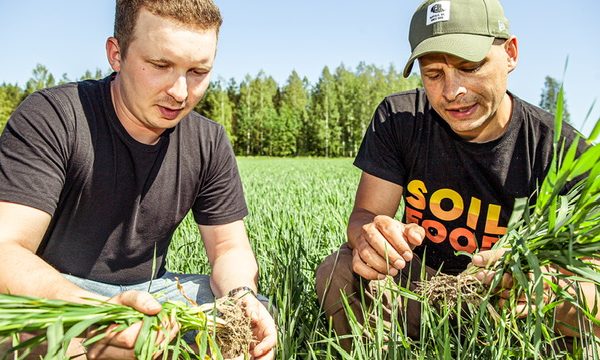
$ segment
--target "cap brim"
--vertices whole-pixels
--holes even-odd
[[[488,53],[494,40],[494,36],[486,36],[470,34],[446,34],[428,38],[420,43],[413,51],[403,71],[403,77],[409,77],[414,61],[424,55],[431,53],[446,53],[463,59],[468,61],[477,62],[483,60]]]

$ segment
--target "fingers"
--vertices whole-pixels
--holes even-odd
[[[491,285],[496,275],[496,271],[483,269],[475,273],[475,277],[482,283],[487,285]],[[504,289],[509,289],[513,287],[513,279],[511,273],[503,273],[502,278],[496,288],[497,291],[500,291]]]
[[[492,265],[498,261],[507,250],[508,249],[495,249],[491,250],[482,251],[472,257],[472,264],[478,267],[488,267]]]
[[[275,353],[276,352],[272,349],[263,355],[260,356],[254,355],[254,359],[257,360],[267,360],[274,359]]]
[[[161,304],[149,293],[140,291],[130,290],[119,294],[108,300],[108,302],[112,303],[119,304],[131,307],[145,314],[150,315],[154,315],[160,312],[162,308]]]
[[[251,351],[251,353],[254,358],[267,359],[272,359],[274,355],[274,349],[276,344],[277,338],[276,334],[272,334],[263,338],[261,342],[255,345]]]
[[[361,257],[358,249],[353,249],[352,268],[353,272],[359,275],[363,278],[369,280],[381,280],[385,278],[385,273],[381,273],[375,270],[364,262]],[[394,274],[394,270],[397,274],[397,269],[390,269],[390,274]]]
[[[401,257],[406,261],[412,260],[412,252],[410,246],[404,236],[404,224],[394,219],[387,216],[376,216],[371,224],[367,224],[376,228],[371,232],[380,236],[377,238],[381,240],[381,244],[385,244],[385,248],[380,250],[376,248],[381,255],[385,255],[385,250],[390,254],[390,260],[394,261]]]
[[[141,328],[142,322],[138,322],[121,331],[116,331],[115,329],[118,325],[111,325],[108,329],[103,331],[107,334],[100,342],[104,347],[109,346],[117,347],[125,349],[133,348],[138,334]],[[89,337],[96,335],[96,332],[91,332]]]
[[[257,343],[252,345],[250,350],[252,355],[255,359],[274,359],[274,349],[277,343],[277,329],[274,321],[271,315],[265,307],[259,300],[252,296],[242,300],[246,313],[251,318],[251,325],[254,337],[257,341]]]
[[[404,234],[412,250],[417,246],[421,245],[426,236],[425,229],[417,224],[413,223],[403,224],[404,228]]]
[[[119,328],[116,324],[110,326],[104,331],[105,337],[88,348],[87,357],[91,359],[135,359],[134,349],[137,338],[142,326],[142,322],[138,322],[120,331],[115,330]],[[163,307],[148,293],[137,291],[128,291],[119,294],[109,300],[109,302],[132,307],[141,312],[151,315],[157,314]],[[179,326],[173,313],[170,317],[163,316],[161,319],[160,330],[156,334],[154,342],[159,348],[163,348],[167,344],[176,336],[179,330]],[[87,337],[90,338],[97,335],[98,331],[90,331]],[[159,351],[155,356],[161,355]]]
[[[379,215],[374,218],[373,222],[363,225],[357,243],[353,256],[353,268],[354,272],[367,279],[380,279],[388,275],[395,276],[405,267],[407,262],[411,261],[413,257],[412,250],[417,245],[421,244],[425,236],[424,229],[416,224],[412,224],[406,225],[388,216]]]
[[[135,359],[134,349],[137,338],[142,325],[142,322],[138,322],[119,332],[115,331],[117,325],[112,325],[106,331],[106,336],[101,340],[88,348],[87,356],[91,359]],[[179,330],[179,326],[174,317],[166,318],[161,321],[161,331],[157,332],[154,342],[161,349],[173,340]],[[93,331],[88,334],[88,338],[95,336],[97,333]],[[158,357],[162,352],[158,352],[153,356]]]
[[[538,305],[544,306],[550,302],[552,297],[552,291],[546,278],[543,283],[543,293],[541,303],[537,302],[536,292],[531,289],[528,291],[515,286],[514,279],[510,273],[504,273],[502,279],[501,283],[498,287],[498,304],[501,308],[510,304],[513,312],[517,317],[522,318],[527,317],[533,309],[536,309]],[[533,280],[533,274],[529,272],[528,276],[530,280]]]
[[[98,343],[88,349],[88,351],[86,355],[88,359],[94,360],[99,359],[135,359],[135,355],[132,349],[127,349],[109,346]]]
[[[408,252],[409,258],[413,258],[409,247],[403,239],[402,229],[392,222],[375,222],[363,225],[361,237],[365,239],[362,244],[358,249],[362,260],[377,271],[384,274],[387,274],[390,266],[401,270],[409,259],[403,258],[404,253]],[[388,240],[393,238],[395,243],[402,244],[403,246],[396,246]]]
[[[530,306],[526,300],[522,295],[514,304],[512,309],[514,314],[519,318],[524,318],[528,316]],[[498,304],[500,308],[507,306],[509,302],[509,298],[502,297],[498,300]],[[532,306],[533,309],[536,306]]]
[[[95,343],[88,348],[87,357],[90,359],[112,359],[116,358],[129,359],[134,359],[135,357],[133,350],[137,336],[141,327],[141,322],[138,322],[122,331],[118,332],[115,331],[116,325],[112,325],[105,331],[106,335],[103,339],[96,343]],[[95,336],[97,332],[93,331],[88,334],[88,338]]]

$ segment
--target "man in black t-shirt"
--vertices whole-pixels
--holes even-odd
[[[117,0],[114,36],[106,41],[107,56],[114,73],[105,79],[68,84],[34,93],[23,102],[11,117],[0,139],[0,292],[80,302],[98,299],[129,306],[149,315],[159,313],[161,304],[146,291],[162,294],[161,299],[184,299],[178,285],[198,303],[212,302],[214,298],[229,295],[238,299],[251,318],[256,343],[251,345],[250,354],[257,359],[273,359],[277,335],[274,320],[256,294],[258,274],[257,264],[250,246],[243,221],[248,212],[234,155],[223,127],[192,111],[207,89],[215,56],[218,33],[222,20],[219,10],[211,0],[139,1]],[[165,270],[166,253],[173,233],[191,209],[198,225],[212,269],[211,275],[173,274]],[[85,349],[77,341],[71,344],[70,355],[86,352],[89,357],[101,359],[133,358],[133,346],[140,327],[139,323],[119,333],[113,333]]]
[[[477,253],[471,263],[481,268],[501,255],[488,249],[504,234],[515,199],[530,196],[546,174],[552,157],[553,115],[521,100],[507,90],[508,75],[517,65],[518,52],[517,39],[509,33],[509,25],[498,0],[459,0],[441,1],[429,0],[421,4],[412,18],[409,37],[412,53],[404,70],[404,77],[409,75],[414,61],[418,60],[424,88],[389,96],[380,104],[366,133],[354,164],[363,170],[347,230],[348,242],[321,264],[316,275],[318,296],[338,335],[351,333],[340,299],[340,291],[345,292],[355,315],[361,320],[361,279],[370,280],[365,289],[389,275],[404,284],[418,282],[423,258],[428,276],[440,271],[452,274],[461,273],[472,260],[456,252]],[[409,336],[418,337],[420,321],[420,304],[409,300],[405,312]],[[562,320],[576,326],[575,308],[566,302],[557,311]],[[403,223],[393,219],[403,197],[405,204]],[[569,143],[575,138],[575,130],[568,125],[563,133]],[[576,332],[562,325],[559,330],[565,335],[576,336]],[[343,340],[344,347],[350,348],[350,340]]]

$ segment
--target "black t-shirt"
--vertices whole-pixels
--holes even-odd
[[[367,173],[402,186],[405,203],[404,222],[417,223],[426,229],[426,240],[414,251],[424,258],[427,265],[453,275],[464,270],[470,261],[468,256],[456,254],[461,251],[470,252],[489,249],[505,232],[516,198],[529,197],[542,182],[552,159],[552,150],[554,120],[553,115],[523,101],[509,93],[513,100],[512,116],[506,131],[500,138],[486,143],[473,143],[462,140],[431,107],[422,88],[389,96],[380,104],[366,133],[354,164]],[[575,137],[575,129],[565,124],[562,132],[570,144]]]
[[[102,80],[73,83],[40,91],[29,96],[12,115],[0,140],[0,200],[21,204],[40,209],[52,215],[51,223],[38,250],[38,255],[61,272],[112,284],[131,284],[146,281],[164,272],[165,255],[173,232],[191,208],[197,223],[207,225],[226,224],[243,218],[248,213],[235,158],[222,126],[192,112],[175,127],[164,132],[157,144],[149,145],[138,142],[129,135],[116,116],[110,96],[110,76]],[[156,254],[157,274],[151,274],[155,247]]]

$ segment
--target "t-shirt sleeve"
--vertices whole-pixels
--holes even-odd
[[[0,138],[0,200],[33,207],[53,215],[57,205],[65,180],[68,161],[68,129],[61,110],[51,98],[51,94],[43,92],[37,92],[26,98],[11,116],[3,133]]]
[[[225,133],[224,128],[220,125],[215,144],[213,149],[212,149],[207,171],[201,184],[200,190],[192,209],[194,216],[196,222],[201,225],[220,225],[243,219],[248,213],[240,177],[236,161],[232,147]]]
[[[402,160],[401,144],[397,127],[397,123],[394,119],[388,102],[385,99],[378,107],[366,132],[354,162],[354,165],[369,174],[394,183],[399,185],[404,186],[406,170]]]

